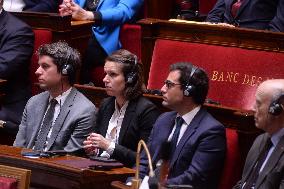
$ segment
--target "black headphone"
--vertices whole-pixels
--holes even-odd
[[[283,107],[284,109],[282,102],[284,99],[284,95],[283,93],[279,95],[276,99],[277,100],[273,100],[270,105],[268,109],[268,113],[272,115],[276,116],[280,115],[283,111]]]
[[[132,69],[131,72],[126,75],[126,83],[128,84],[132,84],[136,82],[137,78],[137,71],[135,70],[138,63],[138,59],[136,55],[134,55],[134,64]]]
[[[183,94],[184,96],[189,97],[194,95],[196,91],[196,87],[194,85],[190,84],[190,81],[191,81],[194,74],[198,68],[199,67],[197,67],[193,65],[192,66],[192,67],[189,79],[188,81],[189,81],[187,84],[186,83],[184,87]]]

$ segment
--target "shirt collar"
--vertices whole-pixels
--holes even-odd
[[[190,124],[192,120],[201,108],[201,106],[198,106],[189,112],[183,115],[182,117],[185,123],[188,125]],[[178,116],[180,116],[179,114]]]
[[[125,111],[128,105],[129,101],[125,101],[125,102],[121,108],[120,110],[117,102],[115,99],[115,111],[120,112],[121,111]]]
[[[70,93],[72,89],[72,87],[71,87],[66,91],[64,92],[60,95],[56,97],[55,98],[61,107],[63,105],[67,97]],[[49,103],[52,98],[51,95],[49,98]]]
[[[273,144],[273,146],[276,146],[280,140],[284,135],[284,128],[280,129],[278,132],[274,133],[271,137],[271,140]]]

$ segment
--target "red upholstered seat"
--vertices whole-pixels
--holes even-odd
[[[139,57],[141,57],[141,27],[140,25],[132,24],[124,24],[120,32],[120,39],[122,46],[122,48],[128,50],[133,53],[137,55]]]
[[[226,158],[222,175],[219,185],[219,189],[229,189],[233,187],[240,178],[241,174],[241,169],[240,154],[238,136],[237,131],[229,128],[226,128],[226,132],[227,146]]]
[[[221,105],[226,106],[243,109],[251,109],[254,102],[254,97],[257,86],[260,82],[269,78],[284,78],[284,53],[261,51],[244,49],[232,47],[227,47],[212,45],[158,39],[155,44],[149,76],[147,89],[160,89],[169,71],[169,65],[181,61],[188,61],[204,69],[208,74],[210,81],[209,98],[213,100],[221,103]]]
[[[132,24],[124,24],[120,31],[120,39],[122,46],[122,48],[128,50],[133,53],[137,55],[140,59],[141,55],[141,27],[140,25]],[[91,70],[91,80],[94,82],[96,86],[104,86],[103,82],[104,72],[103,67],[97,67]]]
[[[211,8],[212,10],[215,4],[216,4],[217,0],[199,0],[199,13],[205,15],[207,15],[211,10]]]
[[[38,94],[40,92],[38,86],[34,85],[37,81],[38,82],[35,72],[37,70],[38,66],[38,58],[36,52],[41,44],[51,43],[52,39],[52,32],[48,30],[40,29],[34,29],[35,38],[34,45],[34,54],[33,52],[30,68],[30,77],[32,85],[32,95]]]
[[[13,178],[4,177],[0,176],[0,189],[17,189],[17,179]]]

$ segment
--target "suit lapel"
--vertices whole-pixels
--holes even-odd
[[[2,8],[2,13],[0,15],[0,30],[4,29],[5,24],[6,25],[7,20],[6,16],[7,18],[7,12],[3,9]]]
[[[97,126],[101,128],[96,132],[98,132],[103,136],[105,137],[106,135],[109,123],[109,121],[111,118],[115,108],[115,98],[112,98],[111,101],[111,103],[107,103],[107,106],[105,107],[103,111],[103,115],[100,115],[104,117],[103,118],[100,124],[102,124]]]
[[[284,151],[284,137],[283,135],[281,139],[275,148],[267,162],[259,176],[256,183],[256,188],[263,182],[265,178],[272,170],[277,164],[282,155],[283,155]]]
[[[100,0],[96,10],[98,10],[101,6],[104,0]]]
[[[259,156],[263,150],[264,147],[266,147],[262,144],[266,144],[267,141],[269,137],[266,133],[263,137],[264,137],[264,140],[260,140],[258,144],[256,145],[255,149],[252,153],[248,154],[250,155],[248,160],[247,158],[247,160],[246,164],[250,166],[247,168],[247,172],[245,169],[244,172],[245,174],[243,180],[247,181],[248,177],[253,169],[253,168],[255,164],[258,159]]]
[[[51,150],[50,149],[54,142],[64,123],[65,119],[68,115],[74,103],[74,100],[77,94],[77,90],[74,88],[73,87],[70,93],[67,97],[56,120],[52,128],[52,132],[49,141],[48,140],[47,150]]]
[[[201,108],[201,109],[195,116],[192,121],[188,126],[182,137],[179,142],[174,153],[174,155],[171,161],[170,166],[171,168],[174,165],[180,154],[183,148],[186,143],[194,133],[198,127],[200,122],[203,117],[205,113],[205,110]]]
[[[177,115],[177,113],[175,112],[170,112],[170,115],[168,115],[169,117],[164,119],[165,121],[161,123],[159,128],[163,128],[162,129],[161,131],[160,129],[158,134],[161,141],[161,145],[157,146],[153,146],[151,150],[151,152],[154,152],[153,159],[154,164],[156,164],[159,159],[160,161],[161,157],[162,143],[166,141],[168,141],[169,136],[172,131],[173,128],[175,123],[175,119]],[[154,139],[151,140],[155,140],[155,137]]]
[[[226,9],[229,10],[229,16],[231,19],[235,19],[234,18],[231,13],[231,9],[233,8],[231,8],[234,3],[235,0],[228,0],[228,3],[226,5]]]
[[[5,32],[4,33],[6,22],[7,24],[7,12],[4,11],[4,9],[2,9],[2,13],[0,15],[0,48],[1,48],[3,44],[1,43],[4,43],[2,39]]]
[[[33,133],[31,133],[31,137],[27,146],[28,148],[32,148],[34,145],[35,140],[38,135],[42,122],[43,118],[47,108],[49,99],[49,93],[46,92],[43,96],[42,99],[38,100],[40,101],[39,106],[36,106],[34,110],[37,116],[34,116],[33,119],[30,124],[34,127],[36,127],[33,129]]]
[[[135,116],[135,112],[137,104],[136,100],[134,103],[134,101],[130,101],[126,110],[124,119],[123,120],[120,131],[119,136],[118,144],[122,144],[122,140],[124,139],[124,134],[125,136],[126,132],[128,129],[132,120]]]
[[[250,0],[243,0],[242,4],[239,9],[236,15],[236,19],[237,18],[248,4]]]

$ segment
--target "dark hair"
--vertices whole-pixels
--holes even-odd
[[[118,63],[122,65],[122,70],[125,80],[125,99],[130,100],[134,99],[143,94],[143,84],[144,80],[143,75],[143,70],[142,65],[139,61],[136,55],[124,49],[119,49],[121,50],[116,51],[106,58],[106,61],[109,61]],[[129,76],[133,78],[132,82],[127,82],[127,78],[129,78]]]
[[[180,72],[180,76],[179,81],[182,85],[183,91],[185,88],[187,84],[195,86],[195,91],[193,95],[192,94],[193,101],[197,104],[203,104],[207,96],[209,88],[209,79],[205,71],[199,67],[197,68],[192,76],[190,76],[192,70],[194,66],[191,63],[187,62],[177,62],[179,63],[172,64],[170,67],[170,71],[174,71],[177,70]]]
[[[68,79],[70,84],[72,85],[75,83],[76,77],[76,71],[80,68],[81,62],[80,57],[80,53],[75,49],[71,47],[65,42],[60,41],[54,43],[48,44],[44,44],[40,46],[37,52],[38,56],[43,56],[45,55],[50,57],[53,59],[53,63],[57,66],[57,69],[58,73],[61,73],[64,65],[71,65],[71,67],[70,72],[68,69]]]

